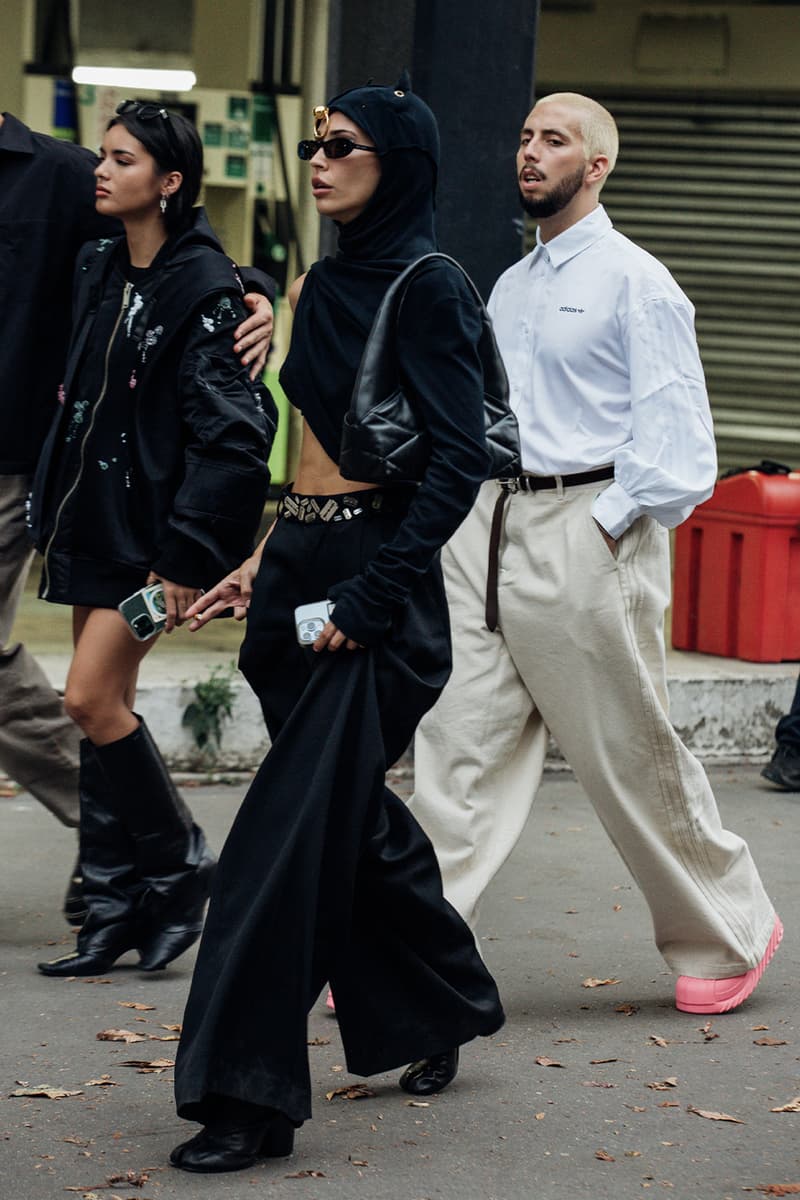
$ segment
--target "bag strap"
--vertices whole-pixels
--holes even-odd
[[[389,294],[393,292],[402,293],[398,303],[398,311],[407,290],[413,278],[429,262],[439,260],[448,263],[459,272],[472,292],[481,313],[488,315],[485,304],[473,280],[461,264],[449,255],[439,251],[425,254],[410,264],[390,286],[384,298],[384,302],[389,298]]]

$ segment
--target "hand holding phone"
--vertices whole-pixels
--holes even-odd
[[[294,611],[296,634],[298,643],[303,646],[311,646],[317,640],[329,618],[334,606],[332,601],[328,599],[296,607]]]
[[[133,636],[141,642],[153,637],[163,629],[167,618],[165,593],[161,583],[146,585],[118,604],[118,609],[128,625]]]

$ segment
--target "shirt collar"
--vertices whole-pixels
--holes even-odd
[[[545,244],[541,240],[538,226],[536,233],[537,244],[535,258],[545,257],[550,263],[556,269],[588,248],[606,234],[614,226],[601,204],[592,212]]]
[[[0,130],[0,151],[31,154],[35,151],[30,129],[11,114],[3,113],[4,120]]]

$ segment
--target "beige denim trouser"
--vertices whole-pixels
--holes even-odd
[[[659,950],[674,971],[702,978],[723,978],[744,973],[761,959],[774,926],[774,913],[745,842],[724,828],[704,769],[681,742],[668,719],[663,618],[669,595],[668,532],[649,517],[640,518],[621,538],[614,558],[590,514],[598,484],[509,496],[499,560],[499,630],[489,633],[484,616],[489,529],[499,485],[486,483],[473,510],[442,553],[453,635],[454,670],[443,695],[419,727],[415,743],[416,792],[410,806],[436,847],[448,899],[474,928],[481,894],[513,848],[527,820],[542,774],[549,730],[589,796],[600,819],[649,903]]]
[[[21,643],[8,648],[8,641],[33,554],[25,530],[25,505],[31,480],[26,476],[0,476],[0,768],[43,803],[66,826],[77,827],[79,820],[78,783],[80,732],[64,710],[60,699],[37,662]]]

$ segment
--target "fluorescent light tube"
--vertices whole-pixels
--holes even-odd
[[[146,69],[84,66],[76,66],[71,74],[74,83],[157,91],[186,92],[191,90],[197,82],[195,72],[184,70]]]

